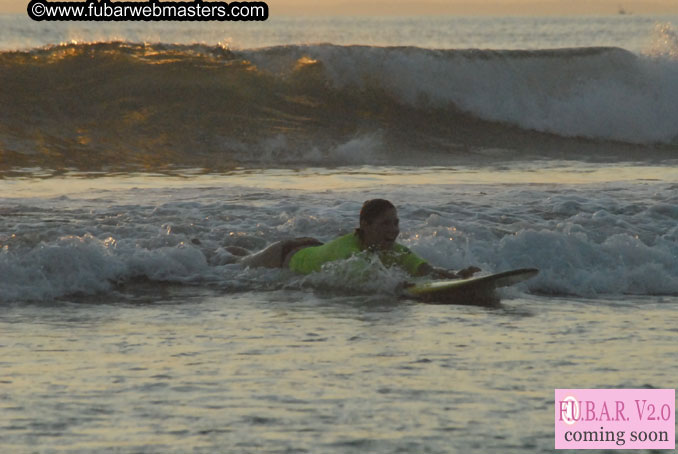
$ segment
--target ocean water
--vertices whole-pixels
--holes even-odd
[[[678,305],[678,17],[642,16],[519,18],[274,18],[258,24],[35,23],[21,16],[0,16],[0,445],[3,453],[382,453],[553,452],[554,388],[675,388]],[[281,270],[242,269],[226,248],[237,245],[254,251],[280,239],[309,235],[325,241],[353,230],[362,201],[378,196],[395,202],[401,221],[401,242],[435,265],[456,269],[475,264],[488,273],[523,267],[540,268],[538,277],[500,292],[501,303],[491,307],[465,304],[427,305],[401,296],[402,272],[375,264],[358,276],[349,263],[336,263],[308,277]]]

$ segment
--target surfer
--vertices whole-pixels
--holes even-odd
[[[481,269],[471,266],[457,272],[432,266],[405,247],[395,242],[399,234],[399,221],[396,208],[390,201],[383,199],[372,199],[364,202],[360,212],[359,227],[354,232],[335,239],[325,244],[313,238],[305,237],[277,242],[257,253],[246,255],[247,251],[240,248],[227,248],[233,255],[245,255],[239,260],[243,265],[251,267],[288,268],[303,275],[319,270],[324,263],[346,259],[362,251],[371,251],[378,254],[385,266],[399,266],[413,276],[431,275],[436,278],[468,278]]]

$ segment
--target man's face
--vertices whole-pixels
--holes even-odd
[[[399,220],[395,208],[389,208],[376,217],[371,223],[363,222],[360,227],[363,232],[363,240],[365,248],[371,248],[381,250],[389,250],[393,247],[399,234]]]

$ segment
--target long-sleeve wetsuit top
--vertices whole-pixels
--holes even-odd
[[[352,233],[340,237],[320,246],[304,248],[294,253],[289,262],[289,269],[302,274],[309,274],[315,271],[319,271],[324,263],[340,260],[344,260],[362,251],[358,234]],[[403,246],[396,243],[391,251],[379,251],[379,256],[383,264],[388,267],[397,265],[412,275],[416,275],[419,266],[427,262]]]

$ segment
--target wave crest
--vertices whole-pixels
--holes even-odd
[[[571,153],[572,139],[621,144],[627,147],[668,147],[673,154],[678,138],[678,62],[671,58],[638,56],[617,48],[593,48],[532,51],[438,50],[404,47],[338,46],[334,45],[284,46],[236,52],[217,46],[106,42],[54,46],[26,52],[0,52],[0,101],[5,108],[0,115],[0,148],[4,168],[26,166],[89,168],[99,166],[136,166],[144,168],[195,165],[218,170],[244,165],[270,165],[271,145],[283,144],[273,156],[276,163],[337,164],[374,163],[377,155],[411,164],[430,163],[431,156],[413,157],[413,151],[427,150],[439,156],[467,156],[477,149],[508,148],[520,153],[558,148],[560,153]],[[347,148],[372,137],[367,160]]]

